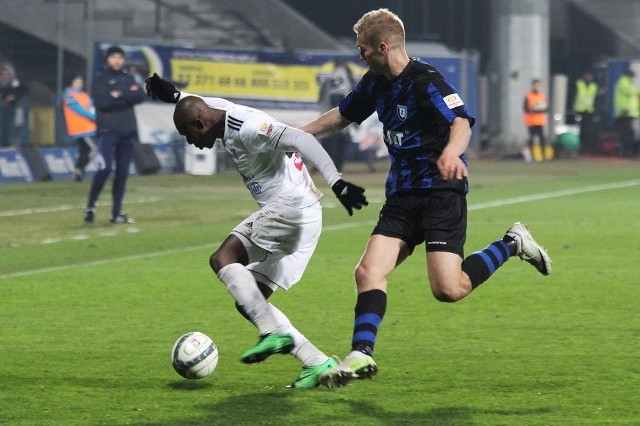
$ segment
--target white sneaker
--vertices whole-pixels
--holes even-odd
[[[322,373],[319,380],[320,384],[329,388],[342,387],[346,386],[352,379],[371,379],[376,375],[378,368],[372,357],[361,352],[357,351],[351,351],[339,365]]]
[[[544,275],[550,275],[552,268],[552,261],[546,250],[534,240],[526,225],[519,222],[517,222],[505,233],[516,241],[516,254],[523,260],[533,265],[538,271]]]

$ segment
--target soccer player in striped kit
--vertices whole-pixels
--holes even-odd
[[[532,237],[525,225],[515,222],[502,238],[465,258],[463,248],[466,239],[468,175],[466,151],[474,120],[457,91],[435,68],[418,59],[407,57],[404,27],[399,17],[386,8],[367,12],[354,26],[361,58],[370,68],[353,90],[334,108],[301,128],[317,137],[342,129],[353,122],[360,123],[376,111],[383,125],[384,139],[392,163],[386,183],[386,200],[364,253],[355,270],[357,297],[351,351],[339,365],[323,373],[320,380],[327,387],[343,386],[353,379],[373,377],[379,369],[372,356],[377,334],[387,307],[387,276],[412,253],[416,246],[425,242],[428,277],[433,295],[440,301],[453,302],[460,300],[489,278],[502,264],[515,255],[530,263],[543,275],[551,273],[551,260],[546,252]]]

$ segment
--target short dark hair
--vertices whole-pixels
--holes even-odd
[[[114,45],[114,46],[109,47],[106,52],[106,56],[107,58],[112,55],[114,54],[118,54],[124,56],[125,56],[125,53],[123,49],[119,46]]]

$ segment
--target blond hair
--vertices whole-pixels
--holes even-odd
[[[403,45],[405,41],[405,34],[403,22],[397,15],[385,8],[382,8],[368,12],[359,19],[353,27],[353,31],[366,43],[370,45],[376,45],[383,41],[393,47],[397,47]]]

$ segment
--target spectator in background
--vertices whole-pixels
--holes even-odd
[[[97,153],[96,132],[96,117],[94,104],[92,99],[88,93],[84,90],[84,79],[81,75],[77,75],[72,78],[69,88],[68,86],[63,93],[63,99],[62,106],[68,135],[77,144],[78,152],[78,157],[75,163],[75,168],[73,172],[75,180],[79,182],[83,180],[85,169],[91,158]]]
[[[107,68],[97,76],[93,86],[93,98],[95,103],[99,144],[99,170],[94,175],[85,212],[84,219],[85,223],[93,223],[97,199],[112,170],[112,165],[115,161],[115,174],[112,190],[112,200],[111,223],[133,223],[132,219],[122,213],[121,208],[135,143],[139,143],[137,125],[133,107],[145,99],[145,92],[132,76],[124,72],[125,54],[122,48],[118,46],[112,46],[107,51],[106,56]]]
[[[635,72],[629,68],[625,72],[616,82],[614,88],[614,116],[616,120],[616,125],[618,133],[618,137],[622,146],[622,154],[626,157],[637,157],[639,152],[638,143],[634,128],[634,123],[640,116],[640,108],[639,91],[634,82]]]
[[[22,101],[26,93],[26,89],[21,83],[19,79],[15,77],[15,72],[13,66],[8,63],[2,63],[0,67],[0,146],[20,146],[18,130],[26,124],[24,106]]]
[[[539,79],[533,79],[531,85],[531,90],[526,93],[523,106],[524,114],[524,122],[527,127],[529,136],[528,141],[528,153],[525,149],[525,161],[530,162],[532,158],[536,161],[549,160],[553,158],[552,148],[547,143],[545,138],[544,129],[547,123],[547,114],[548,106],[545,93],[541,90],[542,85]],[[536,138],[538,143],[536,144]]]
[[[586,70],[581,77],[576,80],[575,97],[573,107],[574,112],[579,118],[581,151],[589,153],[594,153],[598,151],[596,147],[597,137],[594,118],[596,99],[598,92],[598,85],[593,79],[593,74],[590,70]]]
[[[318,103],[321,114],[336,107],[339,103],[351,90],[357,82],[352,71],[345,60],[338,58],[334,60],[334,71],[321,81],[321,83]],[[350,147],[348,143],[352,142],[349,132],[346,128],[340,131],[319,140],[334,162],[339,171],[342,171],[345,157],[345,155]]]

